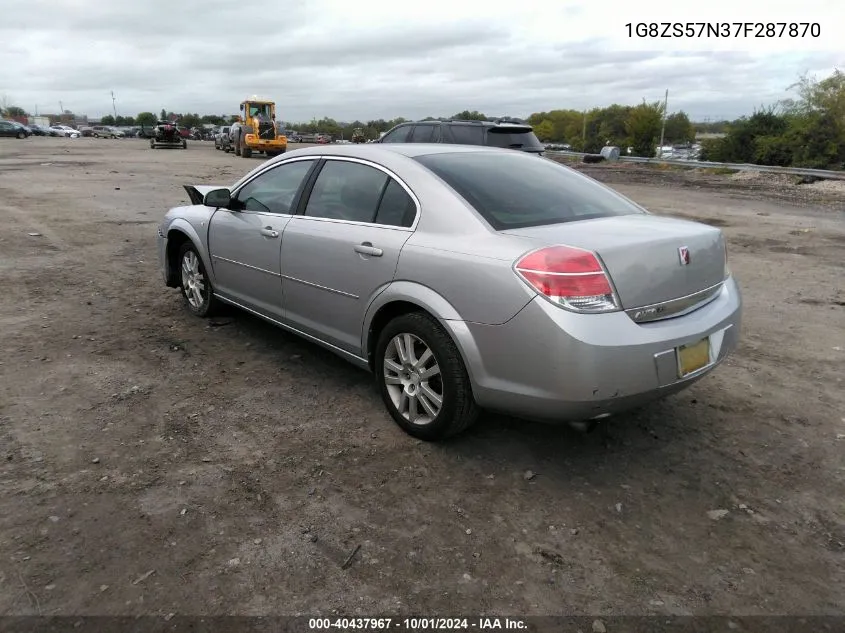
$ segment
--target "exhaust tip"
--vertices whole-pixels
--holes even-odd
[[[570,427],[576,430],[587,434],[593,432],[598,425],[598,422],[611,416],[611,413],[602,413],[584,421],[575,421],[569,422]]]

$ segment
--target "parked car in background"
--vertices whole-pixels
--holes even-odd
[[[229,152],[232,148],[230,134],[231,126],[221,126],[214,137],[215,149],[222,150],[225,152]]]
[[[122,138],[126,135],[122,131],[110,126],[94,125],[96,126],[92,126],[92,135],[97,138],[110,138],[114,139],[118,138]]]
[[[265,162],[230,186],[185,185],[192,205],[172,208],[158,227],[158,249],[165,285],[180,289],[187,310],[205,318],[222,302],[233,304],[324,347],[372,373],[387,411],[404,431],[426,440],[442,439],[469,427],[482,408],[530,419],[594,424],[598,420],[683,390],[718,366],[738,346],[742,299],[728,268],[725,236],[718,227],[652,214],[613,190],[561,164],[523,152],[482,147],[395,143],[334,145],[301,149]]]
[[[67,125],[56,124],[50,126],[50,129],[58,132],[60,136],[71,138],[79,138],[81,135],[79,131]]]
[[[30,130],[32,135],[37,136],[50,136],[51,133],[48,127],[37,124],[31,124],[28,126]]]
[[[448,121],[422,121],[401,123],[390,130],[380,139],[380,143],[438,143],[487,146],[520,150],[531,154],[542,155],[545,148],[534,133],[531,125],[522,122],[506,120],[492,121],[473,121],[452,120]]]
[[[21,139],[26,138],[32,134],[29,128],[15,121],[5,120],[0,120],[0,136],[5,137],[9,137]]]
[[[156,149],[165,147],[187,149],[187,144],[186,140],[180,133],[180,129],[170,121],[160,120],[154,129],[154,134],[150,139],[150,148]]]
[[[90,137],[94,136],[94,131],[92,127],[88,126],[82,126],[78,128],[78,130],[82,137]]]

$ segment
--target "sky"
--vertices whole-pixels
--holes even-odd
[[[0,10],[0,98],[8,105],[17,105],[32,113],[57,113],[60,102],[65,109],[97,118],[105,114],[134,115],[143,111],[212,114],[236,114],[240,102],[252,94],[276,100],[278,120],[296,122],[328,117],[341,121],[448,116],[464,110],[477,110],[489,115],[525,117],[534,112],[568,108],[578,109],[661,100],[669,89],[669,112],[684,110],[694,121],[732,119],[791,95],[787,90],[804,72],[823,77],[845,66],[845,46],[836,43],[838,30],[845,22],[845,2],[838,0],[769,1],[757,4],[723,0],[694,3],[641,0],[636,3],[613,0],[524,0],[516,2],[433,0],[290,0],[252,3],[227,0],[150,0],[108,3],[101,0],[3,0]],[[636,23],[677,23],[666,34],[680,32],[680,37],[649,37]],[[731,38],[698,37],[702,23],[729,24]],[[754,38],[758,22],[774,23],[774,37]],[[788,37],[790,23],[797,23],[796,37]]]

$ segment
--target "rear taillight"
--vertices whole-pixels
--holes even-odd
[[[533,288],[553,303],[570,310],[587,313],[601,313],[619,310],[620,306],[612,287],[609,278],[596,254],[590,251],[574,247],[559,245],[545,248],[529,253],[516,262],[514,268],[518,275]]]

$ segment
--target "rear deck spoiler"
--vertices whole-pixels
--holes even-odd
[[[204,185],[182,185],[188,194],[192,205],[203,205],[204,196],[210,191],[218,189],[225,188],[224,186]]]

